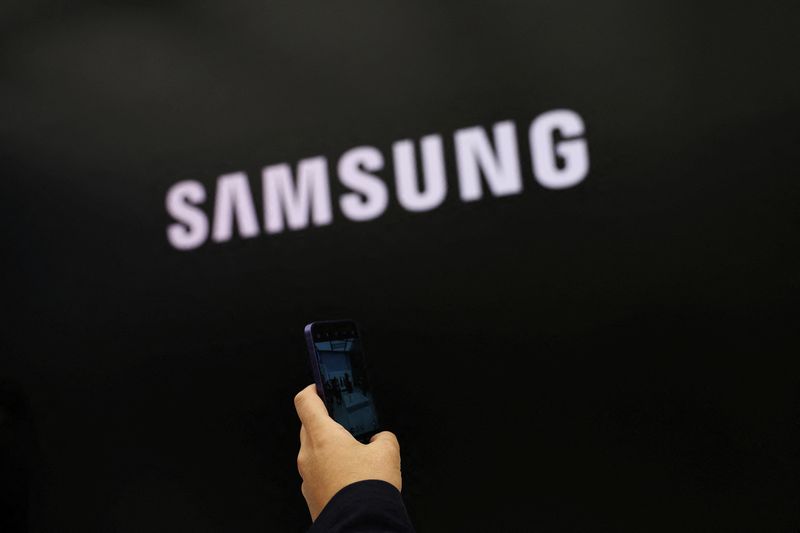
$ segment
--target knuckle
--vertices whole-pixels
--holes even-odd
[[[306,453],[302,451],[298,453],[296,461],[297,463],[298,470],[302,473],[305,469],[307,465],[308,461],[308,457]]]
[[[304,402],[305,398],[304,391],[300,391],[295,395],[294,399],[294,403],[296,407],[298,407]]]
[[[399,442],[395,434],[390,432],[385,432],[385,436],[384,441],[388,447],[399,452],[400,447]]]
[[[399,461],[400,455],[399,450],[397,447],[391,446],[387,446],[386,449],[386,454],[388,458],[395,462]]]

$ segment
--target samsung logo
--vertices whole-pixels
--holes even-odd
[[[261,173],[262,198],[256,200],[251,192],[250,179],[243,171],[218,176],[212,202],[204,185],[194,180],[181,181],[173,185],[166,194],[166,210],[174,221],[167,228],[167,240],[177,250],[191,250],[208,242],[225,243],[236,234],[243,238],[302,230],[310,226],[325,226],[334,222],[333,200],[330,190],[329,161],[323,155],[300,160],[295,166],[285,163],[266,166]],[[448,193],[443,137],[434,133],[416,141],[405,139],[392,143],[390,164],[382,151],[372,146],[359,146],[346,151],[336,161],[335,174],[340,183],[350,191],[336,198],[342,216],[353,221],[367,221],[381,217],[388,205],[390,192],[387,182],[376,174],[393,165],[394,193],[400,206],[411,212],[429,211],[441,205]],[[516,124],[511,120],[495,123],[490,132],[479,126],[460,129],[453,133],[459,198],[465,203],[483,198],[485,191],[496,197],[520,194],[523,189]],[[545,112],[534,119],[527,129],[533,176],[540,186],[550,189],[562,189],[574,186],[584,180],[589,170],[589,157],[584,122],[576,112],[564,109]],[[213,210],[208,214],[203,206],[213,204]]]

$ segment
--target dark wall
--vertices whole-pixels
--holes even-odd
[[[668,2],[206,2],[40,2],[9,2],[0,11],[0,179],[4,330],[0,344],[2,467],[8,527],[38,531],[301,531],[309,525],[295,467],[299,425],[292,407],[292,395],[311,380],[301,330],[308,321],[349,316],[361,323],[382,418],[402,441],[406,506],[420,531],[795,531],[800,521],[800,383],[797,364],[800,287],[798,151],[800,108],[797,14],[792,2],[717,6]],[[261,167],[316,156],[328,157],[335,210],[333,224],[178,250],[168,244],[165,195],[176,182],[197,179],[209,193],[201,209],[211,217],[217,176],[241,170],[249,175],[259,217]],[[380,176],[392,187],[391,144],[433,133],[444,138],[448,186],[447,200],[435,210],[410,214],[391,195],[386,213],[368,222],[350,222],[337,208],[336,159],[353,146],[376,146],[388,160]],[[524,189],[516,195],[460,201],[452,132],[507,120],[516,123]],[[562,190],[542,188],[531,173],[526,128],[542,112],[572,108],[584,119],[591,167],[582,183]]]

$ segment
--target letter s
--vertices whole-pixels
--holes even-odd
[[[385,183],[377,176],[370,173],[381,170],[385,162],[379,149],[369,146],[363,146],[351,149],[341,156],[338,163],[338,173],[340,182],[344,185],[357,192],[346,193],[340,197],[340,207],[345,216],[354,221],[364,221],[376,218],[383,214],[388,204],[388,192]]]
[[[207,238],[209,225],[205,213],[195,205],[205,202],[206,192],[202,184],[196,181],[181,181],[172,186],[166,194],[166,208],[168,212],[177,222],[168,226],[167,231],[168,240],[173,247],[179,250],[188,250],[200,246]]]

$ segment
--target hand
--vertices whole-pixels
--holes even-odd
[[[301,488],[313,521],[336,493],[347,485],[360,481],[373,479],[386,481],[401,490],[401,478],[399,444],[394,434],[390,432],[381,432],[372,437],[369,444],[361,444],[342,426],[330,418],[323,402],[316,392],[315,385],[310,385],[296,395],[294,400],[296,409],[302,424],[300,431],[300,448],[297,459],[298,469],[303,482]]]

